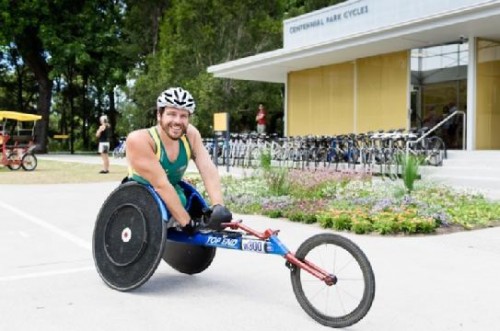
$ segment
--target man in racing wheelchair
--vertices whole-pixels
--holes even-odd
[[[220,223],[232,221],[232,213],[224,206],[219,173],[203,144],[200,132],[188,121],[195,110],[195,102],[191,94],[182,88],[176,87],[163,91],[157,99],[157,125],[151,128],[138,130],[129,134],[126,141],[126,154],[130,166],[128,180],[151,185],[166,205],[171,217],[171,221],[174,221],[188,233],[194,233],[200,227],[215,230],[220,230]],[[200,219],[193,220],[193,213],[200,213],[194,210],[190,214],[186,208],[187,201],[184,183],[181,181],[191,158],[194,162],[198,169],[213,207],[208,212],[204,211],[205,215],[209,215],[206,224],[200,223]]]
[[[168,240],[169,234],[181,233],[194,238],[200,234],[200,230],[216,232],[223,229],[221,224],[232,221],[232,213],[224,206],[219,174],[202,142],[200,132],[188,122],[195,109],[195,102],[190,93],[182,88],[177,87],[168,89],[161,93],[157,100],[157,125],[147,129],[141,129],[130,133],[126,141],[126,154],[129,164],[129,174],[122,184],[111,193],[103,204],[97,216],[93,237],[93,254],[97,270],[107,285],[122,292],[138,288],[149,279],[162,259],[177,271],[187,274],[200,273],[209,266],[214,258],[216,248],[199,245],[192,245]],[[182,180],[190,159],[194,161],[200,173],[211,203],[212,209],[193,186]]]

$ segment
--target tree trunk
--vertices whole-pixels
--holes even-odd
[[[49,117],[53,81],[48,77],[51,69],[44,56],[44,52],[42,43],[38,36],[38,27],[26,27],[21,34],[15,37],[15,42],[24,61],[34,74],[38,84],[38,90],[39,94],[37,104],[37,113],[43,117],[38,123],[35,132],[37,145],[38,143],[37,151],[43,153],[47,152]]]
[[[109,120],[111,127],[111,131],[112,133],[110,138],[112,146],[116,146],[117,141],[115,133],[117,113],[116,109],[115,100],[115,96],[114,89],[112,89],[108,91],[109,106]]]
[[[87,106],[86,98],[88,82],[88,76],[85,72],[82,75],[82,84],[81,95],[82,99],[81,104],[82,109],[83,123],[82,130],[83,146],[87,149],[91,148],[90,147],[89,122],[89,112]]]

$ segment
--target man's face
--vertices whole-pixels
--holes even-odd
[[[160,126],[170,139],[177,140],[186,132],[189,123],[189,119],[190,113],[186,110],[169,107],[166,107],[161,116],[158,112],[158,122]]]

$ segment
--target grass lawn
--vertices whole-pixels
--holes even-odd
[[[102,167],[100,164],[89,164],[70,162],[64,162],[44,160],[38,160],[38,167],[33,171],[25,171],[21,169],[13,171],[6,167],[0,166],[0,184],[46,184],[69,183],[107,182],[120,182],[127,174],[127,166],[111,165],[109,174],[98,174]]]

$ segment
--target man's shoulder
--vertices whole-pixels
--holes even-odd
[[[150,129],[137,129],[139,130],[135,130],[129,133],[127,137],[127,141],[133,141],[146,139],[150,137],[149,130]]]
[[[193,125],[191,124],[189,124],[186,130],[186,135],[188,139],[194,139],[201,135],[200,134],[199,130]]]

